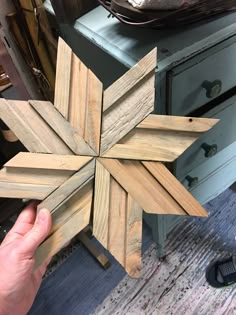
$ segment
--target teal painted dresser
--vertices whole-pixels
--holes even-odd
[[[60,24],[62,35],[72,48],[86,65],[92,69],[103,83],[107,87],[138,61],[154,47],[158,46],[158,67],[156,71],[156,103],[155,112],[160,114],[175,115],[184,115],[200,117],[215,117],[220,119],[220,123],[213,129],[190,147],[174,164],[170,165],[172,172],[197,199],[202,204],[208,202],[230,186],[236,181],[236,40],[236,12],[209,22],[173,30],[159,30],[130,27],[121,24],[114,18],[108,18],[108,14],[102,7],[98,7],[76,21],[74,25]],[[145,215],[145,219],[152,229],[154,239],[158,245],[158,256],[165,256],[164,244],[168,235],[181,218],[175,216]],[[51,7],[46,0],[45,6],[52,13]]]

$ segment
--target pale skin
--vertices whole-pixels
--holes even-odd
[[[37,203],[33,202],[22,211],[13,227],[6,236],[0,247],[0,315],[26,315],[32,305],[39,288],[48,263],[49,261],[46,262],[36,270],[34,270],[35,260],[34,256],[37,248],[49,234],[52,222],[50,212],[43,208],[36,217],[36,207]]]

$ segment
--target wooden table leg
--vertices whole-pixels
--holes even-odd
[[[83,231],[79,233],[78,237],[80,241],[87,249],[92,255],[99,263],[104,269],[108,269],[111,265],[110,261],[108,259],[98,248],[92,241],[87,234],[87,231]]]

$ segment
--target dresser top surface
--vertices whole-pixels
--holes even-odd
[[[158,58],[160,70],[167,67],[171,64],[181,62],[184,58],[188,58],[202,50],[206,49],[231,36],[236,33],[236,13],[232,13],[228,15],[206,23],[197,24],[182,28],[173,30],[163,30],[147,29],[129,26],[122,24],[115,18],[108,18],[108,13],[103,7],[98,7],[76,20],[74,27],[75,29],[104,50],[121,62],[130,67],[139,60],[152,49],[157,46],[158,48]]]

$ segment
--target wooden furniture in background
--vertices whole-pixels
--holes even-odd
[[[52,214],[53,224],[50,236],[41,245],[36,254],[36,268],[46,259],[57,253],[67,242],[89,224],[92,216],[93,234],[105,248],[109,250],[131,276],[136,278],[140,276],[141,266],[142,220],[143,211],[152,214],[167,214],[201,216],[207,216],[207,212],[202,207],[168,170],[161,161],[173,161],[203,134],[212,128],[219,121],[215,119],[207,119],[155,116],[150,115],[154,111],[155,87],[156,48],[116,82],[103,92],[103,86],[94,74],[82,64],[65,42],[60,38],[58,49],[55,104],[43,101],[22,101],[0,100],[0,117],[31,153],[20,153],[6,163],[0,173],[0,197],[37,199],[42,200],[37,209],[48,208]],[[124,144],[131,148],[123,158],[123,149],[118,146],[110,159],[105,156],[119,143],[124,140]],[[152,146],[151,137],[156,139],[151,154],[146,154],[147,147]],[[143,67],[146,63],[150,67]]]

